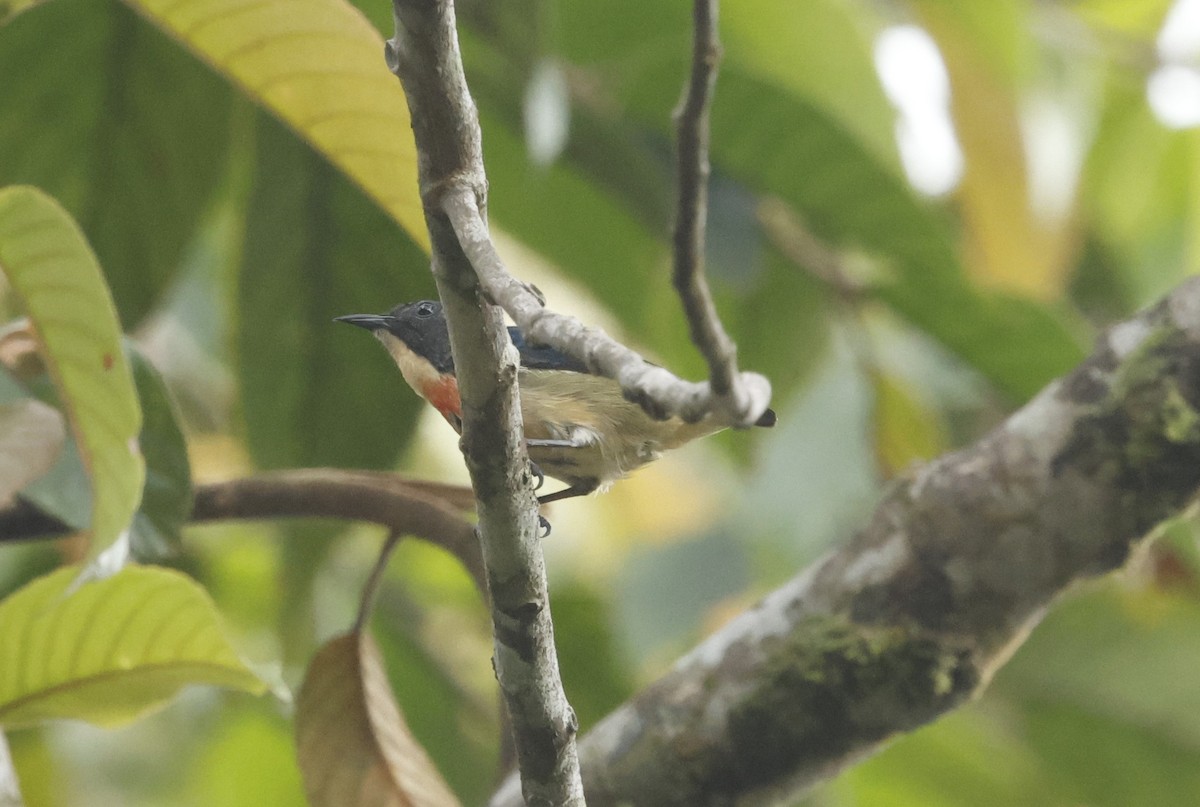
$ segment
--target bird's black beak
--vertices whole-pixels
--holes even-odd
[[[336,317],[334,321],[347,323],[372,331],[380,329],[386,329],[389,322],[389,317],[382,315],[356,314]]]

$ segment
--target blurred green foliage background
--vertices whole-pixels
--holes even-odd
[[[771,377],[781,424],[769,434],[726,434],[676,453],[601,497],[555,505],[546,548],[561,658],[568,694],[586,730],[695,641],[855,530],[890,475],[977,438],[1085,354],[1098,328],[1152,301],[1200,265],[1200,3],[1190,0],[971,1],[739,0],[720,11],[725,53],[713,108],[708,270],[743,366]],[[258,469],[320,466],[389,469],[450,481],[465,479],[452,432],[408,391],[381,349],[330,319],[434,294],[423,249],[340,171],[152,23],[116,0],[50,0],[0,21],[0,183],[38,184],[76,216],[102,262],[126,330],[164,377],[179,414],[195,480],[227,479]],[[463,0],[458,8],[465,63],[482,122],[492,218],[510,267],[545,290],[552,306],[608,328],[686,377],[703,374],[668,280],[672,155],[670,116],[684,79],[690,32],[686,4],[656,0],[617,5],[574,0]],[[904,739],[810,795],[809,805],[1195,805],[1200,799],[1200,609],[1195,524],[1181,520],[1121,575],[1084,587],[1054,609],[978,703]],[[285,702],[196,689],[156,716],[114,733],[72,724],[15,732],[9,739],[28,805],[302,805]],[[467,576],[439,550],[407,541],[392,562],[374,625],[408,721],[466,804],[480,803],[494,782],[497,726],[487,617]],[[246,655],[294,684],[318,641],[347,627],[381,531],[332,523],[251,523],[186,528],[174,559],[213,593]],[[54,546],[2,547],[0,588],[7,592],[59,561]],[[390,37],[390,6],[359,1],[361,12]]]

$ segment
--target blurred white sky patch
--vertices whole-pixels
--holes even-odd
[[[932,196],[942,195],[954,189],[962,176],[963,156],[956,137],[949,109],[950,87],[948,75],[937,46],[925,31],[913,24],[886,28],[875,41],[875,64],[887,97],[897,109],[896,136],[901,158],[910,182],[920,191]]]
[[[1078,118],[1069,107],[1069,99],[1050,93],[1034,91],[1025,97],[1021,105],[1020,123],[1027,167],[1027,184],[1030,209],[1041,219],[1047,221],[1060,221],[1071,212],[1085,153],[1085,136]]]
[[[1157,39],[1158,54],[1163,63],[1147,80],[1147,94],[1149,105],[1158,119],[1167,126],[1178,129],[1200,126],[1200,0],[1177,0],[1168,13]]]
[[[555,162],[566,145],[569,132],[570,104],[567,82],[559,63],[552,59],[542,59],[535,68],[525,89],[523,112],[527,151],[532,162],[539,166],[546,166]]]

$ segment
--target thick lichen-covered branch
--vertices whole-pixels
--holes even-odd
[[[1056,597],[1078,580],[1116,569],[1157,525],[1189,508],[1200,491],[1200,279],[1192,279],[1156,306],[1102,334],[1090,358],[973,446],[945,455],[895,482],[861,532],[680,659],[670,672],[600,723],[580,744],[589,805],[724,805],[793,800],[807,788],[874,750],[890,736],[924,724],[978,694]],[[517,805],[510,786],[493,797],[492,807]]]

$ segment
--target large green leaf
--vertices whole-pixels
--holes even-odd
[[[639,323],[651,302],[647,291],[655,286],[667,290],[666,247],[622,203],[593,182],[590,176],[566,164],[539,170],[529,163],[521,136],[484,112],[482,116],[487,149],[491,215],[500,225],[558,265],[587,282],[589,290],[627,321]],[[521,267],[513,266],[514,273],[521,274]],[[656,276],[662,283],[652,283]]]
[[[978,291],[967,282],[956,254],[950,222],[929,205],[918,201],[904,182],[874,159],[850,134],[811,103],[728,66],[722,72],[713,109],[712,142],[714,164],[757,191],[778,196],[802,214],[814,232],[834,245],[868,250],[882,258],[893,272],[876,290],[896,310],[982,372],[1015,400],[1024,400],[1084,355],[1078,329],[1064,313],[1023,299]],[[671,97],[666,87],[641,82],[629,94],[628,101],[651,126]]]
[[[880,293],[896,310],[974,366],[1015,399],[1024,400],[1083,357],[1082,342],[1064,316],[1053,309],[1021,299],[976,291],[965,279],[955,252],[950,227],[933,209],[917,201],[902,181],[880,166],[861,145],[812,106],[752,78],[728,70],[723,73],[713,117],[713,150],[719,165],[759,191],[776,194],[800,211],[817,234],[836,244],[869,249],[890,261],[895,277],[881,286]]]
[[[215,607],[202,587],[179,572],[162,568],[129,566],[110,578],[78,584],[79,568],[69,566],[32,582],[0,603],[0,726],[11,728],[56,718],[76,718],[107,727],[123,724],[168,701],[182,686],[199,683],[218,685],[258,693],[265,687],[239,659],[223,633]]]
[[[127,0],[130,4],[241,88],[251,98],[278,116],[349,176],[422,246],[428,239],[417,185],[415,148],[406,103],[398,81],[385,68],[382,37],[358,11],[342,0]]]
[[[796,65],[764,65],[760,52],[781,52],[786,35],[761,34],[758,47],[747,21],[734,22],[729,57],[721,66],[712,113],[713,206],[709,216],[716,232],[721,178],[731,178],[756,193],[778,197],[803,216],[811,229],[833,247],[871,252],[893,271],[878,292],[893,308],[986,375],[1014,399],[1024,399],[1082,357],[1082,346],[1070,318],[1047,306],[978,291],[963,276],[951,220],[933,205],[917,199],[895,168],[894,157],[863,129],[879,123],[880,111],[855,117],[852,106],[835,102],[839,80],[820,75],[787,77],[788,69],[816,70],[814,59],[797,59]],[[588,67],[603,92],[578,92],[575,101],[587,114],[619,116],[624,126],[668,151],[671,110],[675,107],[686,72],[688,51],[686,11],[670,3],[648,2],[616,21],[592,3],[566,3],[558,46],[565,57]],[[583,246],[609,223],[596,224],[585,198],[551,201],[553,228],[520,218],[540,206],[555,174],[542,175],[520,166],[506,132],[485,126],[496,218],[515,234],[587,278],[616,311],[640,310],[633,323],[651,322],[664,331],[676,329],[665,279],[657,287],[650,279],[664,276],[654,258],[631,250],[625,228],[598,248]],[[607,204],[619,213],[643,209],[619,182],[600,183],[616,192]],[[582,168],[594,178],[602,169],[569,147],[561,176]],[[520,211],[509,210],[501,193],[509,170],[519,173]],[[845,21],[826,16],[822,24],[844,41],[856,41]],[[852,54],[859,83],[869,84],[861,41]],[[806,25],[808,10],[789,15],[782,31]],[[568,232],[576,256],[554,241]],[[488,93],[510,107],[513,101]]]
[[[409,391],[385,351],[364,332],[331,321],[342,314],[385,312],[398,303],[433,294],[427,258],[395,225],[332,168],[274,122],[263,115],[254,188],[246,223],[246,240],[239,277],[237,325],[238,364],[248,442],[255,461],[262,467],[290,467],[319,464],[352,467],[390,467],[413,429],[421,400]]]
[[[771,0],[741,0],[721,8],[720,31],[724,47],[723,62],[783,88],[814,103],[840,122],[882,164],[900,175],[900,165],[893,133],[895,112],[885,96],[874,66],[872,37],[879,22],[871,17],[870,5],[833,0],[808,0],[802,4]],[[674,14],[683,14],[682,8],[675,3]]]
[[[79,221],[104,266],[123,322],[132,328],[154,304],[173,275],[183,246],[191,237],[218,180],[227,151],[229,92],[201,65],[115,0],[75,0],[41,4],[0,29],[0,180],[0,184],[34,183],[56,197]]]
[[[54,380],[90,477],[92,490],[91,553],[96,555],[128,527],[140,500],[145,470],[137,440],[142,420],[130,368],[122,350],[120,330],[113,303],[95,258],[83,236],[66,212],[54,201],[37,189],[19,186],[0,190],[0,265],[36,329],[48,369]]]

